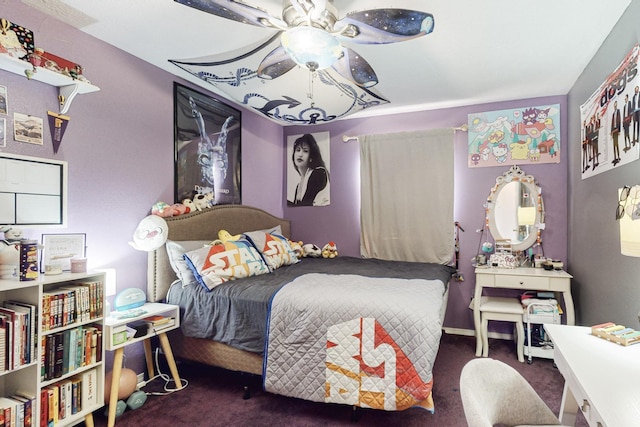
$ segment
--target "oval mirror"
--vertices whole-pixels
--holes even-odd
[[[532,246],[538,239],[544,214],[542,201],[541,190],[536,183],[533,176],[525,174],[516,164],[496,180],[496,184],[492,189],[487,202],[487,221],[491,234],[496,241],[501,240],[510,243],[512,251],[518,251],[525,250]]]

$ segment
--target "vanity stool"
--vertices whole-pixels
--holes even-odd
[[[482,352],[482,357],[488,357],[488,320],[507,321],[514,322],[516,327],[518,361],[524,363],[524,337],[523,316],[524,310],[518,298],[493,297],[481,296],[479,309],[481,317],[481,331],[483,343]]]

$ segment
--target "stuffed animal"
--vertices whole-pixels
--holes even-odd
[[[197,210],[195,205],[193,201],[192,200],[187,198],[187,199],[182,200],[182,204],[188,209],[188,212],[194,212]]]
[[[202,194],[196,194],[193,199],[193,203],[194,203],[197,210],[200,211],[204,209],[209,208],[212,206],[214,197],[212,192],[208,193]]]
[[[173,216],[177,216],[188,213],[192,210],[187,206],[181,203],[176,203],[170,206]]]
[[[159,201],[154,204],[151,209],[151,214],[159,216],[165,218],[173,216],[173,208],[165,202]]]
[[[298,258],[300,258],[304,257],[303,242],[301,241],[294,241],[288,240],[288,242],[291,248]]]
[[[322,252],[320,248],[317,245],[309,243],[310,244],[305,244],[302,246],[303,250],[303,257],[320,257],[322,256]]]
[[[227,231],[225,230],[220,230],[218,233],[218,239],[215,240],[210,243],[210,245],[214,245],[223,243],[227,241],[234,241],[239,240],[242,236],[242,234],[232,235]]]
[[[338,256],[338,252],[337,247],[333,241],[331,241],[325,245],[322,250],[322,257],[330,259]]]

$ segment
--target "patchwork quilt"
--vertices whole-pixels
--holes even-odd
[[[417,406],[433,411],[432,388],[432,369],[439,346],[442,328],[439,314],[443,303],[444,284],[439,280],[376,278],[347,274],[310,273],[301,276],[282,287],[272,298],[268,319],[264,364],[264,388],[270,392],[320,402],[338,403],[392,411]]]

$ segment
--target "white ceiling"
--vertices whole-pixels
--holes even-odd
[[[390,100],[389,104],[367,110],[349,117],[355,117],[471,105],[500,101],[566,94],[589,62],[632,0],[539,0],[526,2],[522,0],[404,0],[395,2],[380,0],[334,0],[340,18],[349,11],[389,7],[412,9],[428,12],[434,16],[436,26],[432,34],[406,42],[386,45],[351,45],[374,67],[380,82],[374,89]],[[214,87],[191,76],[167,61],[205,56],[239,49],[271,34],[269,30],[224,19],[166,0],[21,0],[26,4],[33,6],[68,23],[93,36],[163,69],[227,98]],[[279,17],[282,6],[282,0],[245,0],[247,4],[265,9]]]

